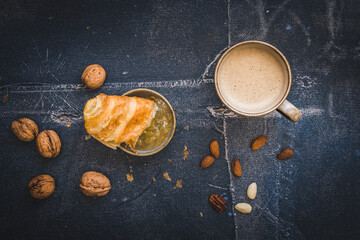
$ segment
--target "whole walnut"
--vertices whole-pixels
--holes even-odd
[[[60,152],[61,146],[61,142],[59,137],[55,131],[51,130],[43,130],[37,137],[36,142],[38,151],[43,157],[50,158],[55,158]]]
[[[11,128],[14,133],[18,138],[19,139],[23,141],[31,141],[36,138],[36,137],[38,134],[38,127],[35,122],[28,118],[21,118],[12,122]]]
[[[95,197],[104,196],[108,193],[111,188],[111,185],[109,179],[101,173],[93,171],[87,171],[89,172],[84,173],[80,181],[80,190],[87,196]]]
[[[86,86],[87,87],[93,90],[98,88],[101,87],[104,82],[106,77],[106,73],[103,67],[97,64],[94,64],[87,67],[86,68],[83,72],[81,78],[83,82]]]
[[[31,196],[36,199],[44,199],[48,197],[54,192],[55,188],[55,182],[53,178],[49,175],[40,175],[31,180],[29,184],[28,185],[28,189],[30,193]]]

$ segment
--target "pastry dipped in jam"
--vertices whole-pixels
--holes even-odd
[[[134,149],[139,138],[146,128],[150,126],[158,108],[154,101],[147,99],[137,97],[117,96],[111,96],[103,94],[100,94],[86,103],[84,110],[85,130],[93,137],[108,147],[115,149],[120,146],[121,143],[125,143]]]

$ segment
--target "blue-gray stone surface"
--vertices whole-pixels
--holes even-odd
[[[0,97],[8,95],[7,100],[0,103],[0,234],[7,239],[359,239],[360,233],[360,31],[360,2],[355,0],[252,1],[92,1],[34,1],[8,0],[0,2]],[[226,109],[218,98],[213,83],[214,69],[221,54],[229,47],[244,40],[259,40],[269,42],[282,51],[289,61],[292,69],[293,83],[288,99],[302,111],[303,115],[299,122],[293,123],[276,111],[263,117],[251,118],[239,116]],[[94,139],[86,139],[82,111],[86,101],[100,93],[121,95],[129,90],[142,87],[152,89],[164,95],[174,107],[177,119],[176,132],[170,144],[158,154],[148,157],[135,157],[118,150],[109,149]],[[62,142],[61,154],[55,159],[44,159],[37,153],[35,142],[20,142],[11,131],[11,121],[21,117],[29,117],[37,123],[40,130],[51,129],[58,133]],[[84,196],[78,186],[82,173],[92,170],[102,172],[111,180],[112,188],[107,196],[95,199]],[[33,200],[27,191],[27,184],[34,177],[41,174],[49,174],[55,178],[56,188],[53,196],[41,201]],[[90,91],[81,84],[80,75],[85,67],[95,63],[102,65],[107,73],[105,84],[97,91]],[[203,157],[209,154],[209,143],[216,138],[220,142],[220,156],[210,168],[201,170],[199,166]],[[208,203],[208,196],[213,193],[219,194],[227,198],[227,212],[217,214]],[[261,150],[251,151],[250,144],[259,135],[268,135],[268,141]],[[237,178],[230,172],[233,157],[239,158],[243,168],[243,177]],[[248,202],[253,206],[253,213],[246,215],[236,212],[234,205],[239,202]],[[283,161],[276,160],[277,152],[289,146],[296,152],[291,159]],[[258,182],[258,196],[251,202],[246,195],[246,188],[252,182]],[[173,190],[178,179],[183,180],[183,188]],[[162,177],[162,171],[168,171],[171,183]],[[133,173],[134,181],[130,182],[125,178],[127,173]],[[188,158],[183,159],[185,145],[189,152]]]

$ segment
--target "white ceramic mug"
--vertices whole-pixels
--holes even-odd
[[[237,44],[228,49],[221,57],[218,62],[215,71],[214,82],[217,93],[221,101],[231,110],[238,114],[251,117],[262,116],[271,112],[277,109],[284,113],[290,119],[295,122],[299,120],[301,116],[301,112],[292,104],[286,100],[290,90],[292,81],[292,76],[290,67],[288,62],[284,55],[275,47],[267,43],[259,41],[245,41]],[[252,100],[251,97],[246,97],[246,101],[250,104],[242,103],[245,108],[238,104],[235,100],[243,97],[235,94],[253,94],[254,98],[261,100],[261,92],[265,92],[264,96],[273,97],[274,101],[267,101],[262,109],[249,109],[256,100]],[[256,69],[265,70],[262,72],[254,72],[252,68]],[[278,79],[281,77],[281,81],[274,78],[276,72]],[[228,77],[235,80],[223,80]],[[274,84],[274,88],[270,90],[272,82]],[[248,80],[254,77],[254,81]],[[241,78],[247,80],[236,80]],[[235,89],[230,89],[229,87],[233,88],[232,83]],[[244,68],[247,72],[242,72]],[[273,77],[273,82],[269,81]],[[236,72],[234,75],[231,71]],[[245,69],[249,68],[249,72]],[[253,92],[245,90],[252,90]],[[259,76],[257,79],[257,73]],[[236,84],[240,86],[240,88]]]

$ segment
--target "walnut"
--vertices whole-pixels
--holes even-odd
[[[94,64],[87,67],[86,68],[82,74],[81,78],[83,82],[86,86],[87,87],[93,90],[98,88],[101,87],[104,82],[106,77],[106,73],[103,67],[97,64]]]
[[[61,142],[59,137],[55,131],[51,130],[43,130],[37,137],[36,142],[38,151],[43,157],[50,158],[55,158],[60,152],[61,146]]]
[[[23,141],[32,141],[38,134],[38,127],[35,122],[28,118],[21,118],[12,122],[11,128],[14,133],[18,138],[19,139]]]
[[[53,178],[49,175],[40,175],[31,180],[29,184],[28,185],[28,189],[30,193],[31,196],[36,199],[44,199],[48,197],[54,192],[55,188],[55,182]]]
[[[80,190],[87,196],[95,197],[104,196],[108,193],[111,188],[111,185],[109,179],[101,173],[93,171],[89,171],[89,172],[84,173],[80,181]]]

